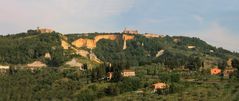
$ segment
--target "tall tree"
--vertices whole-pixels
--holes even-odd
[[[188,64],[186,66],[191,70],[198,70],[202,65],[202,60],[197,56],[190,56],[188,62]]]
[[[234,58],[232,61],[232,66],[233,68],[237,68],[239,71],[239,60]]]
[[[218,67],[223,70],[226,68],[227,64],[225,60],[222,60],[218,62]]]
[[[121,72],[122,74],[122,64],[114,64],[113,67],[113,72],[112,81],[117,82],[122,80],[123,78]]]

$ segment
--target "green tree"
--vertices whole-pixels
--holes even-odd
[[[188,60],[188,62],[186,66],[188,68],[191,70],[198,70],[202,65],[202,60],[197,56],[195,56],[191,55]]]
[[[224,60],[222,60],[218,62],[218,67],[223,70],[226,68],[227,64],[228,63]]]
[[[232,67],[237,68],[239,71],[239,60],[234,58],[232,61]]]
[[[62,48],[58,47],[59,48],[56,48],[54,52],[50,53],[52,54],[52,59],[48,60],[47,64],[52,67],[58,67],[62,65],[66,60],[67,60],[69,59],[65,56],[64,55],[64,50]]]
[[[104,65],[100,65],[100,66],[96,68],[96,73],[97,71],[96,75],[97,73],[96,77],[97,75],[97,80],[100,81],[103,79],[104,79],[104,78],[106,74],[105,70],[105,66]]]
[[[114,69],[112,77],[112,81],[117,82],[121,81],[123,78],[121,73],[123,72],[118,69]]]
[[[113,74],[112,77],[112,81],[117,82],[121,81],[123,79],[122,75],[122,71],[123,69],[122,64],[118,63],[119,64],[113,64],[112,69],[113,67],[113,72],[112,70]]]
[[[121,92],[125,92],[134,91],[142,87],[142,83],[141,83],[139,78],[135,77],[130,77],[132,78],[125,78],[121,81],[123,82],[119,82],[118,85],[121,91]]]
[[[87,64],[83,64],[83,67],[81,67],[85,70],[88,70],[88,65]]]
[[[180,76],[181,75],[174,73],[170,75],[171,82],[179,82],[180,80]]]
[[[96,98],[97,97],[96,92],[91,89],[88,89],[81,91],[82,92],[78,94],[80,95],[77,96],[78,99],[76,100],[81,101],[94,101]]]
[[[104,79],[106,74],[105,67],[104,65],[101,65],[97,67],[92,69],[91,74],[91,80],[92,82],[99,81],[103,80]]]
[[[119,86],[111,85],[106,88],[104,90],[105,93],[110,96],[115,96],[119,94],[120,93],[120,89],[117,87]]]

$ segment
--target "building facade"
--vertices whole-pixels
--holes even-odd
[[[123,70],[122,75],[124,77],[130,77],[135,76],[135,71],[131,70]]]
[[[134,30],[125,28],[123,31],[123,33],[128,34],[139,34],[138,30]]]

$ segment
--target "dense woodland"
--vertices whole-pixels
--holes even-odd
[[[3,64],[24,64],[32,62],[36,60],[40,60],[44,61],[50,66],[58,66],[62,65],[65,60],[64,61],[63,51],[64,51],[60,45],[60,34],[55,32],[48,34],[50,33],[40,33],[32,31],[28,31],[28,33],[22,33],[14,35],[12,35],[0,36],[0,63]],[[45,60],[44,57],[45,53],[49,53],[52,54],[52,60]]]

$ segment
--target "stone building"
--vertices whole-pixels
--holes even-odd
[[[0,65],[0,73],[6,73],[10,68],[11,67],[6,65],[4,66],[5,65]]]
[[[211,72],[211,75],[217,75],[221,73],[222,72],[221,69],[217,68],[219,67],[215,67],[213,68],[212,68],[210,72]]]
[[[128,34],[139,34],[138,30],[134,30],[125,28],[123,31],[123,33]]]
[[[159,90],[164,89],[168,87],[169,86],[165,83],[159,82],[152,85],[152,86],[154,90],[155,93],[158,89]]]
[[[122,76],[125,77],[130,77],[135,76],[135,71],[131,70],[123,70],[122,72]]]
[[[40,28],[38,27],[36,31],[42,33],[50,33],[54,32],[54,30],[47,28]]]

